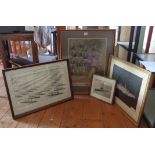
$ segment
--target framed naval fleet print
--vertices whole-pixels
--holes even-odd
[[[60,36],[61,58],[64,59],[68,58],[70,63],[71,73],[72,82],[73,86],[73,90],[75,94],[89,94],[90,90],[91,82],[93,74],[104,75],[106,74],[109,57],[113,52],[114,48],[115,30],[110,30],[107,29],[103,30],[61,30],[60,32]]]
[[[147,97],[147,93],[151,77],[151,73],[150,72],[135,65],[115,57],[111,57],[111,64],[109,73],[109,77],[114,79],[117,81],[115,93],[115,101],[128,115],[137,126],[139,125],[143,111],[144,106],[146,97]]]
[[[63,60],[59,61],[51,62],[46,63],[30,65],[31,66],[26,66],[18,68],[3,70],[3,74],[8,95],[11,109],[13,118],[15,119],[23,116],[30,113],[37,111],[55,104],[58,103],[66,101],[70,99],[72,99],[73,95],[72,95],[70,79],[69,73],[68,66],[69,65],[68,60]]]

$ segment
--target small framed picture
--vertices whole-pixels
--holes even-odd
[[[26,115],[36,111],[41,110],[57,103],[63,102],[69,100],[73,98],[73,95],[71,89],[71,84],[69,71],[68,66],[69,64],[68,60],[62,60],[60,61],[50,62],[25,66],[18,68],[3,70],[3,73],[6,87],[13,118],[15,119]]]
[[[97,75],[93,75],[93,77],[91,91],[90,95],[104,101],[109,103],[112,104],[114,93],[116,82],[116,80],[111,79],[101,76]]]

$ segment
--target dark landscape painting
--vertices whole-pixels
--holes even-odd
[[[131,72],[127,71],[124,69],[116,65],[114,65],[113,68],[112,78],[116,79],[117,81],[116,92],[116,96],[121,100],[130,108],[132,107],[132,108],[136,109],[138,99],[141,86],[142,82],[142,78],[139,77]]]

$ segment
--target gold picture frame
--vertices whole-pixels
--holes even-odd
[[[137,66],[133,64],[122,60],[116,57],[112,56],[111,57],[111,63],[109,73],[109,77],[115,79],[117,82],[115,92],[115,101],[121,108],[129,117],[134,123],[135,125],[139,126],[144,107],[145,102],[147,95],[147,94],[151,79],[151,72],[148,71]]]

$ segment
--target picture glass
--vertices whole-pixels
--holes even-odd
[[[115,92],[117,97],[118,97],[130,108],[132,108],[136,110],[137,103],[141,86],[142,82],[142,78],[137,76],[130,72],[116,65],[114,65],[113,70],[112,78],[116,79],[117,81],[116,92]]]
[[[106,75],[108,66],[109,58],[109,56],[113,54],[114,48],[115,34],[115,30],[110,30],[106,29],[108,30],[61,30],[60,33],[60,55],[59,57],[63,59],[69,59],[70,65],[72,82],[74,94],[89,94],[91,85],[92,78],[93,74],[96,74],[104,76]]]
[[[114,91],[116,82],[115,80],[104,77],[98,75],[94,75],[93,78],[91,90],[91,96],[93,96],[104,101],[109,102],[107,103],[112,103]]]
[[[61,101],[66,99],[71,98],[71,94],[70,83],[68,72],[67,61],[59,61],[61,62],[50,63],[39,65],[23,68],[13,70],[5,71],[5,75],[9,93],[14,115],[19,115],[27,112],[32,111],[41,107],[44,107],[53,103]]]
[[[90,38],[69,38],[68,41],[68,57],[70,61],[71,72],[72,74],[72,79],[73,83],[82,83],[85,85],[90,85],[90,84],[92,77],[93,74],[96,73],[103,75],[105,72],[106,62],[106,58],[107,40],[104,38],[94,38],[96,39]]]
[[[115,95],[115,101],[130,117],[133,122],[137,125],[139,125],[142,114],[149,85],[151,76],[151,74],[150,72],[135,65],[131,63],[127,62],[115,57],[112,57],[111,62],[110,70],[110,74],[109,77],[114,79],[117,81]]]

